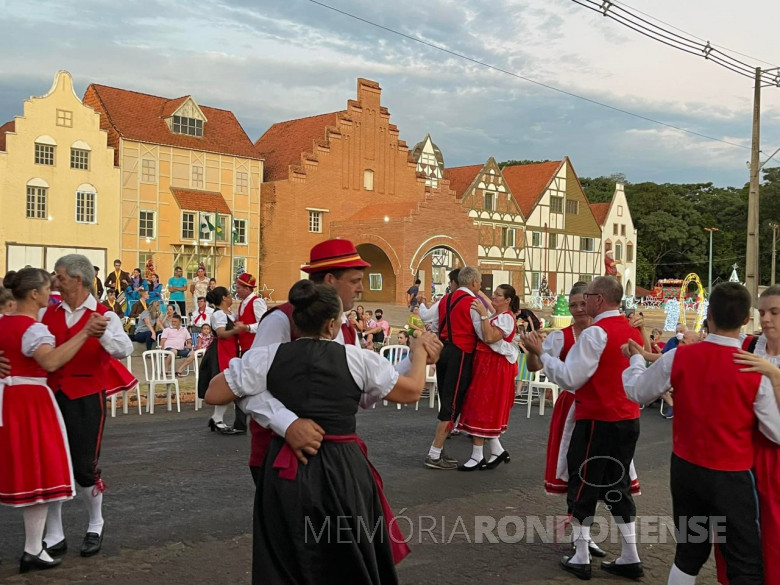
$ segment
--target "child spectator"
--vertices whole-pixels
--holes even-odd
[[[407,333],[409,336],[418,337],[425,331],[425,325],[422,319],[419,315],[419,306],[415,305],[407,321]]]
[[[373,318],[373,314],[371,310],[366,310],[363,317],[364,323],[364,331],[368,332],[364,336],[365,343],[365,347],[372,348],[373,339],[374,335],[369,331],[377,327],[377,321]]]
[[[177,370],[177,377],[184,377],[183,371],[195,360],[195,351],[201,350],[207,350],[214,338],[209,324],[202,325],[200,333],[197,334],[195,350],[188,355],[182,362]]]

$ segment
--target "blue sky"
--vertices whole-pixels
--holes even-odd
[[[700,182],[739,186],[746,182],[749,150],[707,140],[621,114],[491,70],[356,21],[305,0],[108,1],[83,0],[79,2],[0,0],[0,119],[0,123],[21,114],[24,98],[45,94],[57,69],[70,70],[80,96],[90,81],[170,97],[191,94],[200,104],[233,110],[253,141],[274,122],[343,109],[347,99],[354,99],[357,76],[378,81],[383,89],[383,103],[411,147],[429,132],[441,148],[448,166],[480,163],[488,159],[559,159],[568,154],[581,177],[624,173],[629,181]],[[393,1],[325,0],[332,6],[432,43],[572,93],[746,147],[750,145],[753,81],[648,39],[569,0]],[[756,0],[744,8],[725,0],[630,0],[629,6],[721,46],[752,56],[742,58],[751,65],[780,64],[775,26],[780,16],[780,4]],[[780,146],[780,87],[763,89],[761,146],[767,156]]]

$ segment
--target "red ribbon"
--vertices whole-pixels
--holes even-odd
[[[367,453],[367,447],[357,434],[339,435],[323,435],[323,440],[335,443],[357,443],[366,459],[370,467],[378,492],[382,508],[383,514],[390,538],[390,544],[395,564],[399,563],[409,554],[410,550],[395,520],[394,514],[383,492],[383,480],[369,459]],[[279,470],[279,477],[286,480],[296,480],[299,461],[289,444],[285,442],[273,462],[273,468]]]

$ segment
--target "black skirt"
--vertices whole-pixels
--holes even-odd
[[[307,465],[299,465],[296,480],[282,479],[272,465],[284,441],[277,437],[272,442],[262,468],[255,501],[253,555],[253,584],[304,585],[345,585],[394,585],[398,583],[390,542],[377,487],[368,462],[357,443],[324,442],[317,455],[310,457]]]

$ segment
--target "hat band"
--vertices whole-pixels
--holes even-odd
[[[313,271],[319,269],[334,267],[338,267],[340,265],[357,261],[363,261],[359,254],[356,253],[351,255],[325,258],[309,264],[308,268]]]

